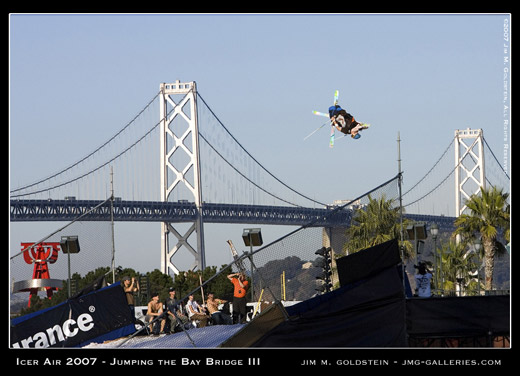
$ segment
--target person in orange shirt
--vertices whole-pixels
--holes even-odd
[[[243,324],[246,320],[246,294],[249,283],[243,273],[236,273],[226,276],[234,286],[233,303],[233,322],[234,324],[238,323]]]

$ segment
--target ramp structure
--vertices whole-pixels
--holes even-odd
[[[289,318],[267,332],[250,346],[257,347],[406,347],[405,302],[401,269],[395,264],[400,262],[397,240],[392,240],[370,249],[358,252],[351,256],[346,256],[337,260],[340,281],[347,284],[336,290],[310,299],[286,308]],[[341,275],[346,271],[353,270],[348,266],[342,265],[344,262],[362,268],[352,279]],[[360,257],[355,255],[364,253],[370,257],[377,256],[367,267],[359,263]],[[383,264],[377,261],[379,257],[385,260]]]
[[[500,296],[482,296],[415,298],[407,298],[404,291],[408,284],[403,281],[399,256],[397,239],[376,246],[339,259],[337,265],[342,287],[329,293],[320,295],[285,309],[290,319],[277,322],[271,321],[271,328],[259,338],[252,335],[255,343],[249,343],[245,340],[233,344],[254,347],[476,347],[508,347],[510,332],[510,297],[506,295]],[[238,333],[245,339],[250,327],[254,329],[254,321]]]

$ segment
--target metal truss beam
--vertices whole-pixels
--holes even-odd
[[[350,224],[352,213],[351,209],[341,210],[331,216],[332,209],[322,209],[295,207],[204,203],[202,209],[205,223],[286,225],[293,226],[307,226],[311,222],[313,227],[344,227]],[[114,220],[124,222],[158,222],[181,223],[193,223],[199,214],[195,204],[188,202],[173,202],[127,201],[119,200],[114,202]],[[70,221],[87,212],[103,201],[89,200],[11,200],[10,218],[12,222],[61,221]],[[405,218],[428,223],[436,223],[441,230],[452,231],[455,217],[405,214]],[[82,218],[82,221],[110,221],[110,202]]]

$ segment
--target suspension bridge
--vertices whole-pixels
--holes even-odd
[[[355,205],[340,207],[312,199],[280,179],[248,152],[219,119],[197,90],[195,82],[161,84],[159,91],[136,116],[111,137],[86,156],[47,177],[10,189],[10,218],[12,222],[45,221],[72,221],[81,216],[81,221],[101,221],[158,222],[162,227],[162,268],[165,273],[176,270],[171,260],[180,247],[187,247],[195,257],[199,268],[205,268],[203,223],[229,223],[329,227],[346,227],[350,223]],[[456,216],[465,210],[464,200],[487,184],[509,187],[509,177],[483,137],[482,130],[455,130],[455,135],[444,152],[420,180],[402,195],[406,216],[413,220],[436,224],[447,232],[453,229],[454,216],[438,214],[443,208],[426,211],[424,206],[437,194],[456,205]],[[176,226],[181,223],[190,225],[187,230],[179,231]],[[196,245],[189,244],[187,240],[192,234],[196,235]],[[118,187],[116,197],[111,193],[114,185]]]

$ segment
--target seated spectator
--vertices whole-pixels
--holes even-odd
[[[156,335],[164,333],[164,327],[166,321],[163,314],[163,306],[161,302],[159,302],[159,293],[152,293],[152,300],[148,304],[148,308],[147,313],[145,317],[145,323],[150,325],[149,329],[151,333]],[[163,317],[162,319],[159,317]]]
[[[176,327],[187,324],[189,321],[187,316],[182,313],[182,307],[179,301],[175,297],[176,292],[174,288],[169,288],[169,296],[166,300],[165,304],[167,309],[168,316],[167,316],[170,326],[170,333],[174,332]]]
[[[219,305],[228,302],[225,300],[219,299],[215,299],[213,293],[209,293],[207,298],[206,305],[211,316],[212,320],[215,325],[228,325],[232,324],[232,320],[230,316],[225,314],[218,309]]]
[[[199,305],[198,304],[194,299],[193,295],[190,295],[189,298],[188,302],[186,306],[188,315],[190,320],[193,321],[199,321],[199,327],[202,327],[201,328],[206,326],[209,318],[210,318],[205,312],[204,308]]]

